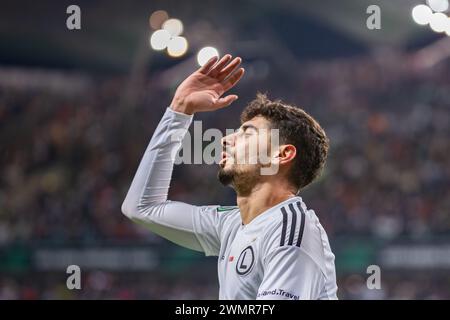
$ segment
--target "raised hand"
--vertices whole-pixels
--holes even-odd
[[[242,77],[244,73],[244,68],[238,68],[242,60],[238,56],[231,61],[232,57],[230,54],[226,54],[216,63],[218,57],[213,57],[204,65],[184,80],[179,86],[176,91],[173,99],[171,103],[171,108],[176,111],[188,114],[192,114],[196,112],[209,111],[216,110],[228,106],[239,97],[236,95],[229,95],[221,97],[224,93],[232,88]]]

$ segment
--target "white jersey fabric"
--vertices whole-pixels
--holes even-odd
[[[193,116],[179,113],[167,108],[145,152],[122,206],[122,212],[133,221],[143,225],[155,233],[177,244],[195,250],[204,252],[208,256],[218,256],[218,273],[220,288],[219,299],[337,299],[337,291],[334,258],[325,232],[313,210],[308,210],[301,197],[293,197],[267,210],[256,217],[248,225],[243,225],[238,207],[208,206],[195,206],[180,202],[167,200],[175,157],[181,146],[181,142],[191,123]]]

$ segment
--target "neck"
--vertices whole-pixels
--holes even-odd
[[[265,211],[282,202],[296,195],[291,191],[289,187],[278,184],[265,182],[261,182],[254,187],[248,195],[243,196],[238,194],[237,197],[237,204],[240,210],[242,221],[244,225],[249,223],[256,217]]]

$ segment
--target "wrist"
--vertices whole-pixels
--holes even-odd
[[[186,103],[185,99],[177,97],[176,98],[175,96],[170,105],[170,108],[174,111],[185,114],[190,115],[194,114],[194,112],[190,106]]]

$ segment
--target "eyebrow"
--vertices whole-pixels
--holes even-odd
[[[254,129],[256,132],[258,129],[258,128],[251,124],[245,124],[241,126],[241,128],[244,132],[245,131],[248,129]]]

